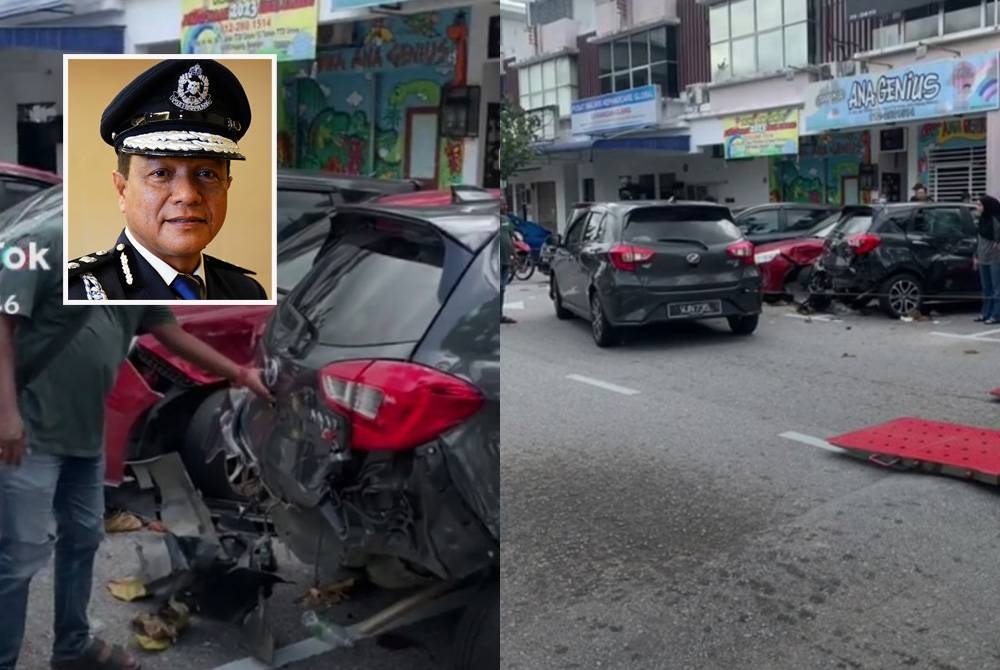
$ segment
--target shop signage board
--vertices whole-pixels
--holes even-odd
[[[375,7],[381,5],[387,5],[394,6],[394,4],[385,0],[328,0],[330,3],[331,11],[339,11],[364,8]]]
[[[660,120],[661,104],[661,92],[656,84],[580,100],[572,103],[571,125],[573,135],[584,135],[599,134],[649,126],[657,126]]]
[[[67,0],[0,0],[0,18],[6,18],[26,14],[54,9],[68,4]]]
[[[912,66],[810,84],[806,91],[802,123],[803,131],[808,134],[844,129],[914,121],[990,111],[1000,108],[997,51],[950,59],[918,64]]]
[[[798,108],[781,108],[768,111],[724,118],[723,138],[725,159],[737,159],[798,154],[799,137],[798,120]]]
[[[318,14],[317,0],[182,0],[181,52],[185,54],[276,54],[278,61],[315,60]]]

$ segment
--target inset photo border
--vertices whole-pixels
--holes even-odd
[[[65,55],[63,61],[63,244],[64,248],[63,305],[174,305],[178,299],[206,305],[276,305],[277,290],[277,63],[275,55]],[[212,65],[198,65],[213,60],[235,75],[250,104],[249,126],[233,92],[234,85]],[[168,74],[137,81],[148,69],[168,61],[175,65]],[[180,272],[191,273],[192,262],[197,262],[200,248],[202,253],[196,281],[166,281]],[[229,160],[229,176],[222,157],[237,150],[246,160]],[[127,148],[120,157],[108,139]],[[102,118],[108,118],[102,137]]]

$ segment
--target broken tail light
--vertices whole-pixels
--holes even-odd
[[[730,258],[739,260],[743,265],[755,265],[755,259],[754,246],[749,240],[743,240],[730,244],[726,249],[726,253]]]
[[[638,264],[647,263],[655,256],[655,251],[645,248],[632,245],[623,245],[619,244],[610,249],[609,254],[610,260],[612,264],[617,270],[629,272],[636,272]]]
[[[879,236],[871,233],[863,233],[850,236],[847,240],[848,247],[857,255],[865,255],[875,250],[881,243]]]
[[[475,386],[461,379],[428,367],[401,361],[365,360],[335,363],[323,368],[319,374],[322,397],[330,408],[344,415],[351,424],[351,447],[358,450],[375,451],[400,451],[414,448],[430,441],[462,423],[481,409],[484,403],[483,396]]]

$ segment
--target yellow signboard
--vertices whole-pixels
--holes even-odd
[[[726,159],[734,159],[781,155],[793,155],[798,153],[799,130],[798,125],[798,108],[782,108],[765,112],[729,117],[724,120],[724,146]]]
[[[279,61],[300,60],[311,60],[315,59],[318,12],[316,0],[182,0],[181,52],[185,54],[276,54]]]

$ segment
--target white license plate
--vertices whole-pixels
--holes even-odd
[[[672,304],[668,305],[668,318],[688,318],[703,317],[721,315],[722,311],[721,301],[717,300],[707,301]]]

